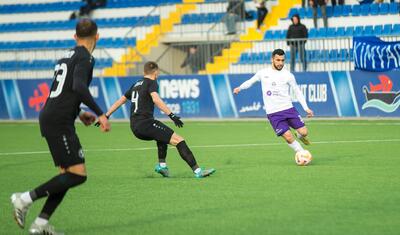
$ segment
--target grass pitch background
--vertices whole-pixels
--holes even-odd
[[[185,138],[201,166],[217,168],[216,174],[206,179],[195,179],[190,170],[180,158],[175,148],[169,147],[167,160],[172,178],[162,178],[153,171],[157,158],[157,152],[154,142],[139,141],[132,136],[128,123],[113,123],[112,132],[103,135],[97,128],[77,125],[78,134],[85,151],[89,178],[85,184],[69,191],[63,202],[51,219],[52,225],[68,234],[315,234],[400,234],[400,121],[313,120],[307,122],[313,144],[308,148],[315,157],[311,166],[299,167],[294,164],[294,153],[281,139],[276,137],[266,121],[231,121],[201,122],[187,121],[184,128],[175,130]],[[31,189],[56,174],[45,140],[41,138],[37,123],[1,123],[0,131],[0,234],[27,234],[27,229],[20,230],[12,219],[12,210],[9,198],[11,193]],[[34,204],[28,214],[26,227],[30,226],[45,201],[41,200]]]

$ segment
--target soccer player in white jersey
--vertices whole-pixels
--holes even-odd
[[[289,87],[293,89],[297,98],[308,117],[312,117],[314,115],[312,110],[308,107],[304,97],[299,88],[292,73],[285,69],[284,70],[285,52],[281,49],[275,49],[272,54],[272,66],[259,71],[251,78],[243,83],[238,87],[233,90],[234,94],[238,94],[242,90],[247,89],[252,86],[255,82],[259,81],[261,82],[263,98],[267,116],[277,136],[282,136],[291,148],[296,152],[303,150],[302,146],[298,143],[289,128],[292,128],[296,130],[295,134],[304,144],[309,145],[310,143],[307,138],[308,132],[304,122],[298,112],[293,106],[289,91]]]

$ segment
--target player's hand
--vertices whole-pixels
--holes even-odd
[[[183,123],[184,124],[180,119],[180,117],[175,115],[175,114],[171,112],[168,116],[169,116],[172,121],[173,121],[176,126],[180,128],[183,127]]]
[[[94,125],[97,127],[101,126],[100,125],[100,121],[97,121]],[[109,116],[107,115],[104,116],[108,119],[109,119]]]
[[[96,119],[96,116],[93,114],[89,112],[83,112],[83,113],[79,115],[79,118],[85,126],[88,126],[94,123]]]
[[[241,90],[238,86],[237,88],[234,88],[233,92],[234,94],[238,94]]]
[[[111,127],[109,122],[108,121],[108,116],[104,115],[102,115],[98,117],[98,122],[95,124],[99,123],[98,126],[100,127],[101,131],[106,132],[110,131]]]
[[[314,115],[313,111],[311,109],[307,109],[306,111],[308,119],[310,117],[311,117],[315,116]]]

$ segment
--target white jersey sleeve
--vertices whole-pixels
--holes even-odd
[[[260,81],[261,77],[261,76],[260,72],[257,72],[253,77],[246,81],[242,83],[242,84],[238,87],[242,90],[250,88],[254,83]]]
[[[305,98],[302,93],[298,86],[294,76],[293,74],[289,74],[291,75],[288,82],[290,86],[294,92],[297,98],[297,99],[301,105],[305,112],[309,108],[306,102]]]

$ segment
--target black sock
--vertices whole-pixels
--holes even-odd
[[[57,193],[49,195],[49,196],[46,201],[40,214],[39,213],[39,217],[44,219],[49,220],[51,216],[55,210],[61,202],[66,194],[68,190],[67,188],[67,190]]]
[[[30,195],[33,201],[37,200],[38,199],[65,191],[72,187],[76,186],[85,182],[87,178],[86,176],[82,176],[68,172],[56,176],[52,178],[52,179],[38,187],[30,192]]]
[[[158,152],[158,157],[159,163],[165,163],[166,161],[167,151],[168,147],[167,144],[161,143],[162,142],[157,142]]]
[[[177,147],[179,153],[183,160],[187,162],[187,164],[191,167],[193,171],[197,169],[198,167],[198,166],[193,154],[187,145],[185,141],[181,141],[176,147]]]

